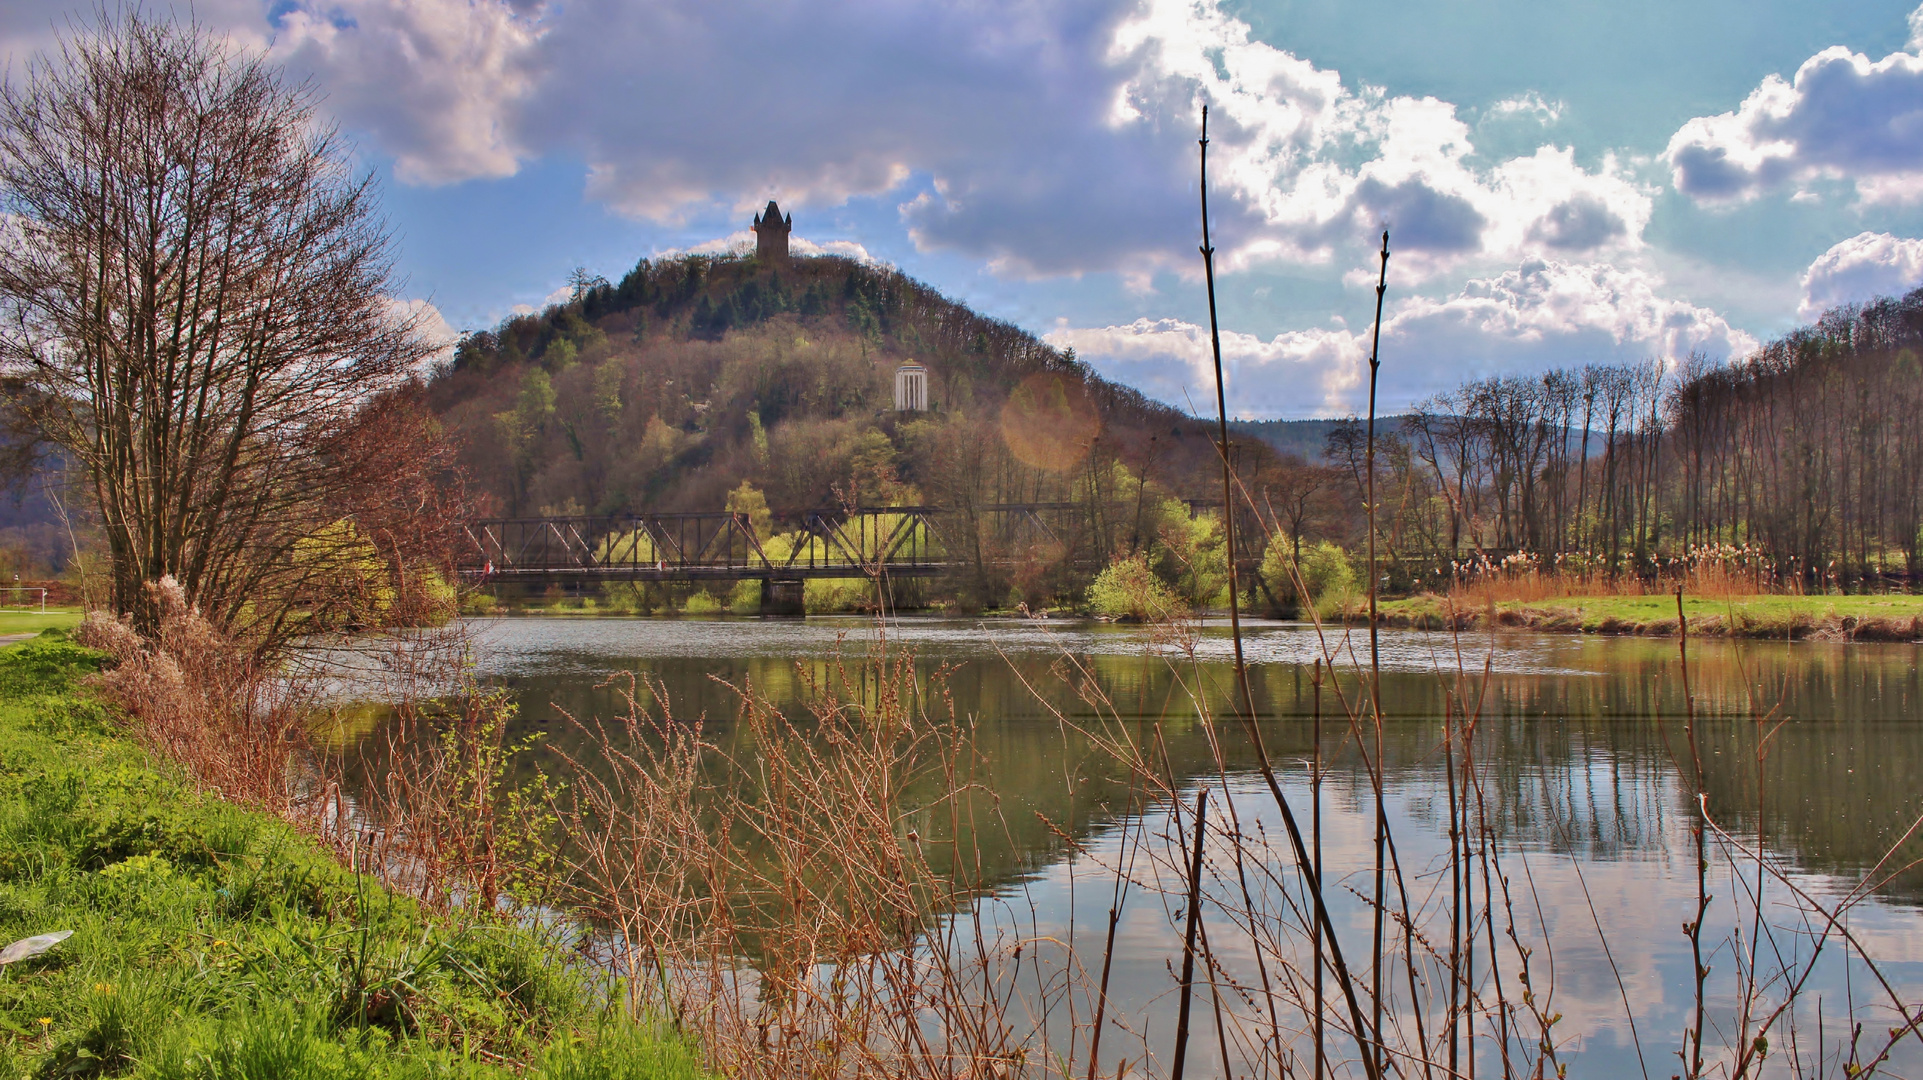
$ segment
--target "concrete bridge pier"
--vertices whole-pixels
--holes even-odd
[[[762,578],[760,613],[765,616],[805,616],[805,582],[800,579],[780,579]]]

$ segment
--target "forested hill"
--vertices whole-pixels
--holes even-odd
[[[744,482],[761,491],[776,512],[850,504],[974,504],[1083,498],[1089,486],[1145,478],[1168,495],[1200,496],[1219,489],[1210,426],[1093,374],[1084,364],[1016,327],[975,313],[896,271],[837,257],[782,259],[695,256],[642,262],[618,283],[582,281],[573,300],[464,338],[451,365],[432,380],[428,401],[462,442],[469,475],[488,510],[515,515],[721,509]],[[896,413],[893,402],[894,371],[910,359],[928,367],[928,412]]]

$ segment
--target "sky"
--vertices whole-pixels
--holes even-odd
[[[1831,307],[1923,285],[1923,9],[1877,0],[1043,0],[200,0],[184,12],[308,82],[375,177],[399,245],[400,301],[449,333],[483,328],[554,297],[577,266],[616,280],[641,257],[745,244],[751,215],[773,197],[793,217],[796,247],[885,262],[978,309],[1073,350],[1101,373],[1184,409],[1213,406],[1207,304],[1202,282],[1197,144],[1202,106],[1210,106],[1209,204],[1230,412],[1248,418],[1336,417],[1363,409],[1381,232],[1391,233],[1379,393],[1383,409],[1401,409],[1470,379],[1598,362],[1736,358]],[[10,0],[0,12],[0,54],[17,82],[72,21],[93,18],[93,0]]]

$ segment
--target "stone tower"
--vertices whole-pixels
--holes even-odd
[[[792,229],[792,216],[784,218],[776,202],[771,199],[763,213],[756,216],[752,227],[757,237],[756,256],[762,259],[786,259],[789,253],[789,235]]]

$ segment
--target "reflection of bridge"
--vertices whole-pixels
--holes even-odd
[[[1087,542],[1086,508],[1076,503],[1035,503],[956,508],[920,506],[811,511],[776,524],[777,537],[763,542],[746,513],[674,513],[478,520],[466,527],[473,546],[461,568],[465,578],[537,584],[585,584],[611,580],[681,583],[761,579],[785,594],[811,578],[928,577],[955,570],[999,565],[1044,545],[1057,557],[1077,562],[1092,559],[1094,550]]]

